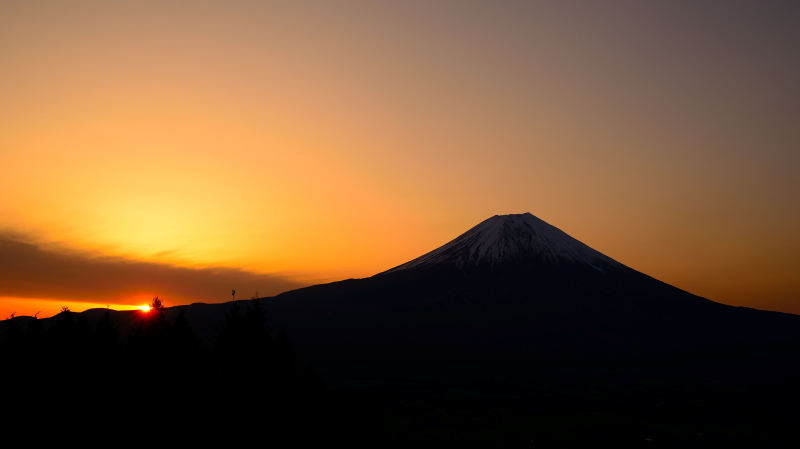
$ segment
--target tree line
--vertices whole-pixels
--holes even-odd
[[[287,334],[270,329],[265,311],[259,300],[233,302],[211,342],[198,338],[183,308],[177,315],[167,313],[160,300],[155,297],[148,312],[113,313],[107,309],[92,325],[84,314],[64,310],[46,323],[37,317],[13,318],[4,321],[0,347],[2,358],[2,385],[5,390],[2,408],[14,418],[5,424],[16,430],[44,425],[58,425],[68,428],[90,424],[93,429],[130,431],[131,426],[144,425],[151,432],[177,432],[192,438],[241,438],[246,432],[229,433],[231,429],[262,429],[273,440],[280,438],[299,441],[316,440],[335,431],[336,414],[319,377],[309,368],[300,367],[296,361]]]

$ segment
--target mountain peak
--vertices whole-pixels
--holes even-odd
[[[420,257],[392,269],[388,272],[438,265],[453,265],[462,269],[482,267],[492,267],[513,263],[517,264],[534,262],[549,265],[580,264],[589,266],[599,271],[620,267],[619,263],[586,245],[530,213],[495,215],[485,220],[448,243]]]

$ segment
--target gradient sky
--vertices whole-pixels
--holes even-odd
[[[169,304],[228,299],[233,287],[244,297],[271,294],[302,284],[375,274],[433,249],[493,214],[530,212],[623,263],[686,290],[725,303],[800,313],[800,1],[418,2],[215,2],[3,1],[0,12],[0,315],[55,312],[61,304],[141,304],[157,293]]]

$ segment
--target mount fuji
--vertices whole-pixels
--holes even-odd
[[[741,354],[741,347],[777,347],[800,337],[800,316],[724,305],[678,289],[628,267],[599,252],[531,214],[494,215],[444,245],[417,258],[369,278],[348,280],[294,290],[264,301],[273,322],[291,335],[299,355],[323,366],[330,361],[331,370],[349,374],[385,376],[389,373],[425,376],[457,366],[459,374],[497,371],[501,365],[521,375],[542,369],[545,360],[551,360],[550,366],[568,366],[563,361],[613,360],[665,360],[673,354]]]
[[[484,221],[445,245],[418,258],[387,271],[391,272],[449,264],[464,269],[491,268],[501,268],[510,264],[533,262],[556,265],[573,264],[582,264],[601,271],[618,269],[622,266],[612,259],[600,253],[529,213],[524,214],[496,215]]]

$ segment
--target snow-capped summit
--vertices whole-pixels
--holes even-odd
[[[391,272],[434,265],[451,264],[460,268],[481,267],[493,267],[508,263],[535,262],[557,265],[568,263],[587,265],[599,271],[618,268],[622,265],[570,236],[562,231],[529,213],[493,216],[441,247],[388,271]]]

